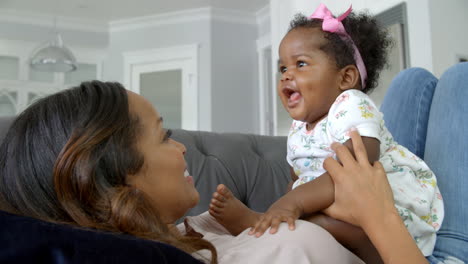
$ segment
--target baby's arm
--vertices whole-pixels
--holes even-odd
[[[298,176],[295,173],[293,168],[291,166],[290,168],[291,180],[288,184],[287,188],[287,192],[291,191],[292,189],[292,187],[295,181],[298,180]]]
[[[249,233],[260,237],[271,225],[270,233],[276,233],[278,227],[281,222],[287,222],[292,231],[295,227],[294,221],[305,214],[315,213],[325,209],[334,202],[334,185],[330,175],[326,172],[316,179],[310,182],[301,185],[287,193],[272,205],[265,214],[263,214]],[[380,149],[380,143],[377,139],[368,137],[362,137],[364,144],[369,155],[369,162],[372,164],[379,159]],[[353,155],[354,155],[351,139],[343,144],[348,147]]]

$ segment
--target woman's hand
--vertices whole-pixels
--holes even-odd
[[[347,147],[338,143],[333,143],[332,148],[336,153],[342,164],[331,158],[325,160],[324,167],[330,175],[334,183],[335,189],[335,202],[323,212],[332,217],[361,227],[369,221],[375,221],[396,212],[394,205],[393,194],[387,179],[386,174],[382,166],[378,161],[371,165],[368,160],[367,154],[361,137],[357,131],[352,131],[351,136],[355,157],[351,153]]]
[[[371,165],[368,160],[367,154],[361,138],[357,131],[351,131],[351,138],[356,158],[351,154],[348,148],[335,142],[332,146],[342,164],[333,159],[329,158],[324,162],[324,167],[328,172],[334,183],[335,193],[335,202],[323,212],[332,217],[361,227],[365,232],[379,253],[384,263],[428,263],[417,246],[400,217],[394,205],[393,195],[383,167],[378,161]]]
[[[271,226],[270,235],[276,233],[281,222],[287,222],[290,230],[295,230],[295,220],[299,218],[301,214],[301,210],[294,206],[283,197],[277,201],[263,214],[249,232],[249,235],[254,235],[259,238]]]

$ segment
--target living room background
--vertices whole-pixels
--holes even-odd
[[[188,45],[198,45],[195,76],[188,76],[197,83],[197,111],[198,119],[196,129],[220,132],[239,132],[261,134],[285,134],[283,127],[290,121],[285,120],[275,100],[274,86],[276,70],[277,47],[288,26],[289,21],[296,12],[310,13],[321,2],[326,3],[336,14],[341,13],[352,3],[355,10],[367,9],[376,15],[400,4],[405,3],[408,26],[408,66],[426,68],[438,76],[451,65],[468,57],[468,36],[464,27],[468,22],[468,2],[464,0],[439,1],[435,0],[372,0],[339,1],[294,0],[290,1],[272,0],[254,1],[258,7],[228,9],[207,5],[181,10],[170,10],[166,12],[107,21],[94,18],[58,15],[58,25],[65,43],[75,54],[82,69],[68,74],[35,73],[29,70],[28,61],[31,51],[38,45],[46,40],[51,28],[54,9],[48,12],[29,10],[22,5],[15,6],[11,1],[0,2],[0,103],[0,115],[16,114],[34,100],[49,93],[74,85],[83,80],[95,78],[108,81],[118,81],[127,85],[128,76],[132,72],[125,72],[124,53],[160,49]],[[66,8],[70,3],[62,0],[61,7]],[[270,62],[268,68],[264,64],[265,60]]]

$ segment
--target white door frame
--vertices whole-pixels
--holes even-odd
[[[275,85],[270,85],[274,83],[269,77],[268,72],[273,70],[268,67],[267,62],[267,58],[264,56],[269,56],[271,60],[271,54],[265,52],[269,49],[271,49],[271,36],[267,34],[257,39],[256,43],[257,47],[258,63],[259,89],[259,131],[261,135],[274,135],[276,130],[275,128],[276,118],[275,107],[274,103],[276,102],[274,97],[275,91]],[[269,75],[273,76],[274,74]]]
[[[126,88],[136,93],[140,94],[140,74],[145,73],[172,70],[181,70],[182,74],[182,129],[193,130],[199,130],[198,83],[198,56],[199,44],[191,44],[193,45],[173,46],[175,47],[133,51],[123,53],[124,65],[124,83]]]

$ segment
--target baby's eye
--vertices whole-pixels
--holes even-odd
[[[168,141],[172,134],[172,130],[170,129],[166,130],[166,133],[165,133],[163,141],[165,142]]]
[[[307,66],[307,63],[303,61],[299,61],[297,62],[297,66],[298,68],[302,67]]]
[[[287,71],[287,68],[284,66],[280,66],[278,70],[280,73],[283,73]]]

